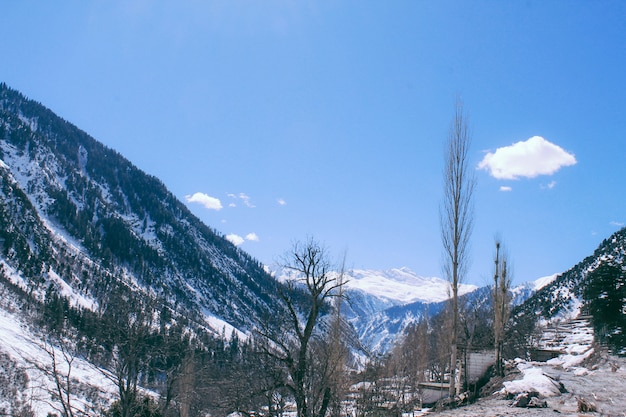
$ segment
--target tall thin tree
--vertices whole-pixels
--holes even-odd
[[[441,234],[444,252],[443,272],[451,284],[452,298],[452,315],[450,396],[454,396],[456,392],[456,375],[457,345],[459,321],[458,288],[466,274],[469,262],[469,242],[473,226],[473,195],[476,181],[473,172],[469,166],[468,155],[471,142],[471,137],[466,116],[461,102],[457,101],[455,108],[455,113],[446,144],[444,159],[444,193],[440,211]]]
[[[509,291],[511,284],[510,264],[508,262],[508,255],[504,249],[500,239],[496,239],[496,250],[494,262],[495,264],[493,297],[494,319],[494,344],[496,360],[496,372],[501,375],[503,371],[502,364],[502,357],[504,338],[504,332],[505,326],[509,318],[510,308],[510,300]]]

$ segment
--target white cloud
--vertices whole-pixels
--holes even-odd
[[[285,200],[283,198],[279,198],[278,197],[277,202],[280,206],[283,206],[287,204]]]
[[[220,210],[223,208],[221,203],[219,199],[200,192],[197,192],[192,195],[186,195],[185,198],[187,202],[192,203],[198,203],[202,205],[206,208],[210,210]]]
[[[250,233],[249,233],[244,237],[242,237],[238,235],[233,233],[226,235],[226,239],[232,243],[236,246],[240,246],[241,245],[247,241],[253,241],[257,242],[260,240],[257,234],[253,232]]]
[[[240,192],[239,197],[247,207],[252,208],[257,207],[250,202],[250,197],[244,193],[241,193]]]
[[[227,196],[232,199],[237,200],[241,200],[245,206],[250,207],[248,208],[253,208],[257,207],[255,205],[251,203],[251,199],[250,198],[247,194],[243,193],[236,194],[230,193],[228,193]],[[236,203],[235,202],[231,202],[228,207],[236,207]]]
[[[238,246],[244,243],[245,239],[240,236],[236,234],[228,234],[227,236],[226,234],[226,239],[236,246]]]
[[[503,192],[508,192],[512,191],[512,187],[508,186],[502,186],[498,189]]]
[[[541,188],[546,189],[552,189],[556,186],[557,182],[556,181],[552,181],[546,185],[542,185]]]
[[[478,169],[487,170],[491,176],[497,179],[504,179],[513,180],[521,177],[532,178],[542,175],[551,175],[558,171],[561,167],[573,165],[577,163],[574,155],[565,151],[560,147],[539,136],[534,136],[527,140],[518,142],[508,146],[499,148],[494,152],[488,152],[478,166]]]
[[[623,227],[625,223],[616,221],[612,221],[611,220],[610,225],[618,227]]]

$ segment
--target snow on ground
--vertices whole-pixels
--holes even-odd
[[[515,416],[524,417],[547,416],[579,417],[586,416],[626,416],[626,359],[595,353],[600,358],[596,364],[587,364],[586,368],[575,367],[569,368],[542,363],[533,363],[528,365],[530,372],[523,373],[523,379],[529,383],[536,377],[536,383],[547,378],[562,384],[568,392],[556,394],[546,398],[547,408],[520,408],[511,406],[513,400],[507,399],[504,394],[500,392],[489,397],[483,398],[474,404],[452,410],[448,410],[429,414],[434,417],[484,417]],[[584,399],[595,404],[598,412],[582,413],[578,411],[578,399]],[[530,384],[525,388],[537,388],[538,384]],[[579,371],[585,369],[584,374]]]
[[[472,405],[430,414],[434,416],[449,417],[484,417],[517,416],[521,417],[550,416],[578,417],[585,416],[626,416],[626,358],[620,358],[610,355],[593,344],[592,332],[587,321],[578,319],[560,327],[560,331],[567,330],[566,334],[560,334],[558,340],[560,346],[556,346],[563,354],[546,362],[528,362],[518,359],[515,363],[518,373],[509,375],[503,383],[503,388],[492,395],[481,399]],[[513,407],[511,398],[517,394],[532,391],[538,392],[547,404],[547,408],[523,408]],[[583,413],[579,411],[579,400],[584,400],[594,404],[598,411]]]
[[[212,314],[206,309],[203,310],[204,316],[204,320],[208,327],[214,331],[216,335],[222,335],[227,338],[231,338],[235,335],[239,340],[244,341],[248,340],[249,335],[239,330],[227,322],[219,318]]]
[[[560,274],[553,274],[548,276],[542,277],[532,282],[534,291],[537,291],[549,284],[553,282],[558,276]]]
[[[519,360],[517,367],[521,372],[523,377],[517,380],[504,382],[504,386],[503,393],[509,396],[514,396],[521,393],[530,392],[536,392],[544,398],[556,396],[560,394],[559,383],[545,374],[539,366],[535,366],[524,361]]]
[[[45,349],[50,349],[41,338],[31,333],[16,315],[0,308],[0,351],[10,357],[13,363],[21,370],[25,371],[29,379],[27,392],[22,393],[28,400],[34,412],[36,417],[44,417],[51,413],[58,413],[54,407],[61,405],[53,401],[50,394],[54,386],[52,380],[39,369],[52,366],[52,357]],[[93,387],[84,391],[91,391],[99,399],[100,405],[107,404],[116,394],[115,386],[102,373],[80,357],[74,357],[71,366],[71,377],[83,384],[83,388]],[[53,347],[57,359],[57,365],[62,375],[66,375],[68,370],[68,362],[61,359],[64,353],[57,347]],[[72,404],[82,410],[88,411],[93,404],[81,397],[72,397]]]
[[[80,293],[74,289],[66,282],[54,271],[50,271],[49,276],[50,280],[55,282],[60,291],[59,290],[60,295],[67,298],[70,302],[73,307],[77,306],[92,311],[96,311],[98,304],[95,300]]]

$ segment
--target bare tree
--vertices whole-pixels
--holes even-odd
[[[507,262],[508,255],[501,246],[501,241],[497,237],[495,245],[496,249],[494,262],[495,264],[493,298],[494,320],[494,344],[496,360],[496,372],[502,375],[502,359],[504,332],[505,326],[508,320],[510,312],[510,302],[509,291],[511,283],[510,266]]]
[[[298,417],[322,417],[326,415],[333,396],[333,383],[336,379],[336,373],[340,362],[333,348],[329,348],[328,339],[320,329],[320,319],[325,309],[330,308],[329,298],[340,296],[340,291],[344,283],[341,276],[333,272],[328,252],[325,248],[310,237],[306,242],[297,242],[284,258],[282,267],[293,275],[287,283],[287,289],[281,293],[286,309],[287,327],[281,333],[269,329],[258,332],[271,342],[267,346],[266,354],[270,355],[284,366],[288,377],[283,386],[288,389],[295,399]],[[322,356],[323,364],[319,361]]]
[[[191,399],[195,380],[194,357],[194,350],[190,348],[188,354],[183,357],[182,370],[179,382],[180,389],[179,400],[179,413],[180,417],[187,417],[190,415],[191,405]]]
[[[124,295],[114,294],[102,314],[102,319],[107,332],[108,342],[113,346],[111,362],[107,369],[100,369],[102,375],[111,381],[117,388],[118,399],[113,405],[116,415],[123,417],[130,417],[133,413],[133,409],[142,403],[141,390],[139,386],[140,378],[147,369],[151,353],[150,348],[152,343],[151,322],[152,316],[148,313],[149,309],[131,295]]]
[[[57,349],[50,340],[46,340],[37,346],[49,357],[49,363],[40,363],[34,360],[28,360],[29,364],[41,373],[46,380],[42,384],[47,392],[50,396],[50,400],[44,400],[47,404],[62,415],[69,417],[88,415],[75,405],[73,399],[75,395],[74,380],[72,377],[72,372],[75,356],[71,353],[69,348],[59,336]],[[53,385],[48,385],[47,381],[51,381]]]
[[[336,278],[337,290],[335,294],[334,312],[328,333],[327,354],[325,362],[328,364],[327,380],[332,392],[332,401],[330,405],[330,415],[337,417],[346,413],[341,410],[343,396],[347,390],[346,368],[346,364],[349,353],[343,337],[346,331],[346,324],[342,314],[342,304],[344,297],[345,255],[344,255],[339,273]]]
[[[455,114],[448,137],[445,152],[444,179],[444,194],[440,212],[441,233],[444,252],[444,262],[443,266],[444,274],[451,284],[452,296],[452,319],[450,396],[454,396],[456,392],[455,382],[456,372],[459,306],[458,305],[458,288],[466,273],[469,261],[469,241],[473,224],[473,194],[475,186],[475,178],[472,171],[469,167],[468,156],[471,140],[467,119],[462,104],[459,100],[455,107]]]

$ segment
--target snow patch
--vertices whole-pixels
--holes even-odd
[[[513,381],[508,381],[503,383],[504,386],[503,391],[504,394],[516,395],[521,393],[536,392],[543,397],[549,397],[561,395],[560,384],[543,372],[541,368],[533,366],[527,362],[520,360],[518,360],[517,368],[521,371],[523,375],[522,379]]]
[[[46,350],[53,349],[57,358],[62,358],[63,354],[58,347],[49,346],[44,347],[41,336],[33,335],[16,315],[0,309],[0,350],[10,356],[18,367],[27,372],[29,380],[28,396],[36,416],[45,416],[59,411],[53,409],[49,394],[54,390],[54,381],[37,368],[51,367],[52,362],[51,356]],[[100,404],[106,404],[116,396],[116,388],[103,372],[76,355],[73,359],[71,370],[72,379],[97,388]],[[88,412],[91,404],[84,398],[72,396],[72,403],[83,411]],[[57,365],[61,374],[68,372],[67,362],[59,361]]]
[[[558,274],[553,274],[551,275],[539,278],[536,280],[532,282],[534,291],[537,291],[550,284],[560,275]]]
[[[217,334],[223,334],[226,338],[236,336],[239,340],[244,341],[248,339],[248,335],[245,333],[239,330],[227,322],[213,315],[206,310],[204,312],[204,320],[208,327],[213,330]]]
[[[58,290],[60,295],[67,298],[72,306],[74,307],[78,306],[87,309],[91,311],[96,311],[98,306],[97,302],[94,300],[86,297],[78,292],[73,288],[66,282],[54,271],[49,271],[49,277],[52,281],[56,283]]]
[[[547,364],[553,366],[560,366],[565,369],[572,368],[578,368],[594,351],[594,349],[588,349],[585,353],[581,354],[567,354],[561,355],[556,358],[551,359],[547,361]]]

